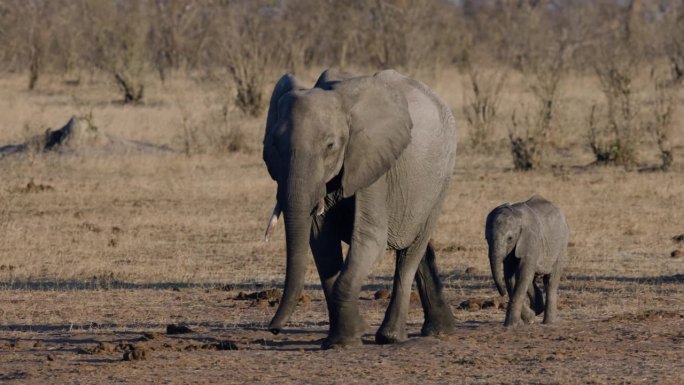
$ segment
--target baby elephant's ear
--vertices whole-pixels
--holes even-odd
[[[542,239],[542,230],[538,219],[533,215],[523,215],[521,233],[515,248],[515,255],[518,259],[533,260],[538,260],[539,256],[543,248]]]

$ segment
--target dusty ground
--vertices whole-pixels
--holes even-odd
[[[524,174],[513,172],[505,144],[494,142],[492,151],[477,152],[462,144],[452,186],[434,237],[447,297],[459,322],[455,335],[443,339],[417,338],[423,314],[416,303],[410,313],[409,328],[414,337],[405,343],[384,347],[372,345],[372,337],[382,318],[388,300],[373,300],[375,290],[390,288],[393,263],[390,254],[375,266],[359,301],[370,326],[362,347],[338,351],[320,351],[318,347],[327,327],[322,297],[312,265],[307,276],[309,303],[301,303],[285,333],[274,337],[263,329],[275,310],[267,301],[238,300],[239,295],[279,287],[284,277],[283,230],[279,225],[269,244],[261,241],[266,220],[272,208],[275,187],[260,159],[261,119],[230,121],[246,131],[238,154],[196,150],[215,137],[212,114],[221,108],[221,98],[210,89],[173,84],[157,89],[150,87],[148,104],[132,108],[110,103],[117,95],[99,92],[97,82],[72,89],[53,82],[33,94],[21,90],[17,79],[1,79],[0,115],[9,117],[0,128],[0,144],[15,143],[41,132],[45,126],[58,127],[72,114],[91,113],[98,128],[121,137],[167,145],[180,151],[168,154],[102,154],[30,155],[0,159],[0,383],[477,383],[681,383],[684,368],[684,243],[672,239],[683,232],[684,173],[681,131],[675,139],[675,168],[667,174],[598,167],[576,168],[592,160],[577,128],[566,122],[567,138],[554,155],[554,169]],[[460,309],[462,301],[495,297],[496,293],[488,271],[483,229],[486,213],[501,202],[524,200],[534,192],[557,202],[566,212],[572,233],[567,277],[561,283],[560,323],[504,330],[502,308]],[[579,90],[571,88],[564,99],[570,110],[579,110]],[[168,324],[184,324],[193,330],[189,334],[166,335]],[[446,94],[458,118],[460,93]],[[189,156],[183,153],[192,135],[199,136]],[[444,93],[446,85],[433,85]]]

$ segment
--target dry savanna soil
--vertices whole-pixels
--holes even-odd
[[[408,321],[409,341],[389,346],[374,345],[373,338],[389,302],[393,271],[393,255],[389,252],[370,272],[358,302],[369,326],[361,347],[325,351],[318,349],[328,327],[325,303],[312,262],[306,277],[307,289],[285,331],[275,336],[264,330],[278,303],[284,275],[284,231],[279,224],[267,244],[261,240],[276,190],[259,156],[263,119],[244,118],[231,109],[221,115],[226,95],[202,83],[178,77],[146,88],[146,102],[133,107],[114,102],[118,94],[96,78],[75,87],[64,85],[59,79],[45,80],[37,91],[25,92],[23,79],[0,78],[0,145],[26,143],[49,128],[58,129],[73,115],[87,116],[89,139],[70,143],[63,151],[42,153],[41,149],[0,157],[0,383],[149,384],[231,383],[322,384],[386,383],[581,384],[682,384],[684,370],[684,176],[681,131],[673,138],[675,164],[669,172],[641,172],[636,168],[586,166],[593,158],[571,113],[597,94],[578,77],[564,95],[566,117],[549,169],[526,173],[513,172],[504,132],[497,133],[486,152],[469,147],[466,129],[461,125],[459,155],[446,203],[433,237],[446,297],[458,322],[453,335],[436,338],[419,336],[423,316],[419,301],[412,301]],[[536,192],[564,208],[571,231],[569,262],[559,293],[559,321],[551,325],[535,324],[509,329],[503,327],[506,298],[499,298],[490,276],[483,230],[486,213],[498,204],[526,199]],[[461,94],[448,84],[461,84],[454,74],[427,82],[449,102],[459,122]],[[227,139],[233,151],[218,151],[213,144]],[[149,152],[147,143],[169,150]],[[502,102],[518,97],[509,89]]]

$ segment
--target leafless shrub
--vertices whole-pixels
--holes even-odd
[[[636,161],[636,146],[641,137],[641,130],[638,107],[633,90],[633,85],[639,69],[640,59],[632,54],[630,40],[620,39],[605,42],[607,43],[596,51],[600,57],[594,67],[595,73],[599,80],[606,104],[604,124],[596,115],[598,110],[594,105],[589,118],[589,134],[590,146],[599,162],[623,165],[633,165]]]
[[[542,168],[545,154],[546,140],[542,128],[544,118],[542,109],[541,114],[531,118],[529,113],[521,120],[516,117],[515,111],[511,117],[512,129],[509,129],[509,138],[513,160],[515,170],[526,171]]]
[[[139,103],[142,101],[144,89],[144,85],[139,83],[134,83],[132,79],[126,76],[121,73],[117,72],[114,76],[120,89],[124,95],[123,101],[125,104],[134,103]]]
[[[502,72],[487,73],[479,71],[468,65],[467,70],[468,82],[464,85],[464,89],[468,89],[470,93],[464,97],[463,112],[470,130],[470,138],[473,146],[478,147],[485,145],[491,139],[492,133],[496,124],[498,107],[500,98],[500,94],[506,79],[506,74]]]
[[[671,86],[673,84],[672,79],[665,81],[660,80],[653,70],[651,74],[651,79],[653,83],[653,87],[654,97],[651,109],[651,118],[647,124],[647,130],[653,138],[659,150],[661,163],[660,168],[663,171],[667,171],[671,166],[673,162],[673,155],[670,140],[672,132],[672,121],[674,113],[675,93],[676,89]]]
[[[199,154],[210,153],[218,154],[221,153],[247,152],[251,151],[247,137],[243,129],[238,122],[231,116],[232,112],[228,105],[224,104],[219,110],[212,111],[204,115],[198,117],[194,117],[191,112],[180,106],[182,118],[182,133],[180,139],[182,150],[187,156]]]

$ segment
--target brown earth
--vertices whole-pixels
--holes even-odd
[[[502,326],[505,310],[494,306],[458,310],[459,296],[452,291],[447,292],[458,323],[453,335],[440,338],[418,337],[422,315],[419,303],[412,305],[409,321],[410,340],[393,346],[378,346],[372,341],[387,301],[374,299],[374,291],[364,291],[360,301],[363,313],[372,323],[361,347],[328,351],[318,349],[327,329],[325,305],[319,290],[309,291],[312,303],[299,305],[295,319],[281,335],[274,336],[264,329],[275,309],[250,306],[248,301],[236,300],[237,292],[226,292],[218,288],[185,288],[179,293],[171,289],[51,290],[0,291],[3,324],[0,328],[0,378],[5,383],[159,383],[172,384],[195,383],[312,383],[534,383],[538,384],[635,383],[679,384],[683,373],[684,315],[681,291],[682,281],[624,282],[613,279],[599,279],[588,281],[570,277],[561,288],[561,321],[552,325],[535,324],[508,330]],[[641,285],[664,294],[660,297],[632,308],[640,299],[628,295],[620,300],[636,311],[622,312],[601,312],[602,304],[620,294],[642,290]],[[474,282],[469,279],[451,279],[449,285],[475,287],[468,292],[478,295],[492,292],[487,277],[481,276]],[[149,320],[179,319],[191,327],[191,333],[169,335],[164,332],[166,325]],[[63,323],[75,301],[88,310],[73,318],[75,323]]]

